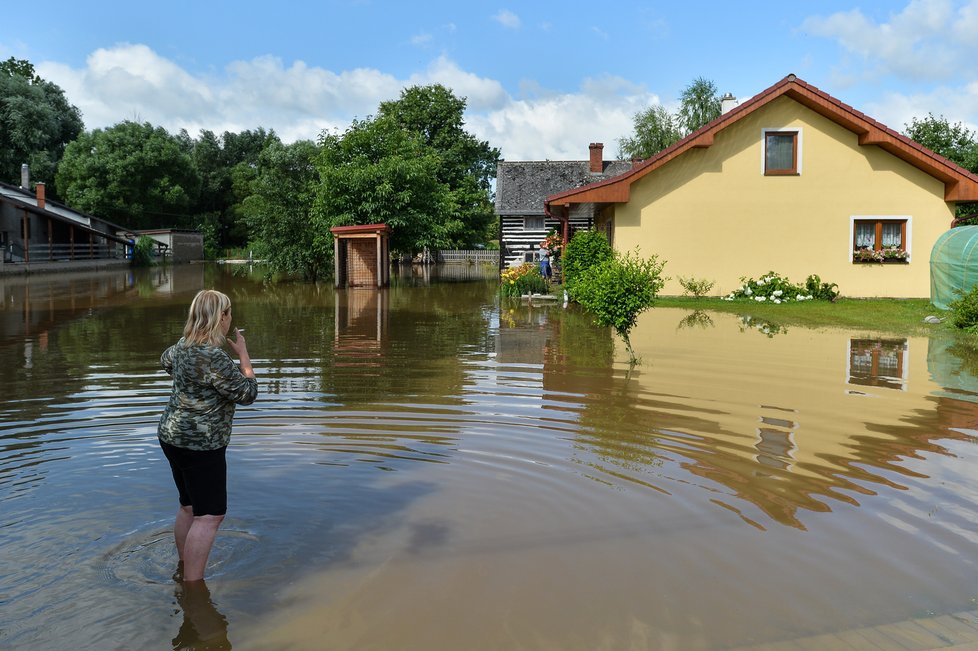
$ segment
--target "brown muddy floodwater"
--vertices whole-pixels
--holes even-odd
[[[629,374],[622,347],[575,308],[499,303],[493,282],[470,268],[396,277],[389,291],[334,291],[329,285],[270,285],[226,268],[189,265],[134,274],[128,271],[0,280],[0,649],[52,649],[727,649],[973,609],[978,592],[978,445],[978,355],[948,335],[907,339],[886,334],[782,327],[726,315],[657,308],[643,316],[632,338],[644,363]],[[178,338],[190,299],[202,287],[216,287],[233,297],[235,324],[246,329],[262,392],[255,405],[239,408],[228,456],[230,509],[210,560],[209,595],[181,593],[170,578],[176,563],[170,532],[177,499],[154,432],[171,384],[158,365],[159,352]]]

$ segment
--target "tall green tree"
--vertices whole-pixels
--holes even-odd
[[[380,103],[377,117],[390,119],[402,128],[419,136],[425,146],[436,151],[440,159],[436,178],[451,191],[451,217],[445,221],[445,234],[448,246],[466,248],[493,238],[496,221],[491,193],[491,184],[500,155],[499,150],[464,130],[465,99],[457,97],[446,86],[435,85],[415,86],[403,90],[399,99]]]
[[[930,112],[927,117],[921,119],[913,118],[910,124],[905,125],[904,134],[919,143],[970,171],[978,173],[978,141],[974,132],[967,128],[960,122],[951,124],[945,116],[935,116]]]
[[[253,178],[237,178],[235,183],[247,185],[249,194],[242,203],[242,213],[258,255],[267,261],[273,269],[312,280],[328,276],[331,270],[332,240],[329,228],[313,217],[313,205],[321,182],[316,162],[319,156],[319,147],[311,141],[300,141],[286,145],[275,139],[270,141],[260,154]]]
[[[913,118],[910,124],[905,125],[904,134],[917,142],[974,173],[978,173],[978,135],[959,122],[952,124],[944,115],[938,116],[928,113],[928,117],[920,119]],[[973,216],[978,212],[978,203],[957,204],[956,215],[959,220],[958,225],[971,225],[978,224],[978,217]]]
[[[111,127],[84,133],[67,147],[56,177],[58,191],[67,204],[75,208],[119,223],[133,229],[194,226],[191,211],[199,195],[201,180],[193,162],[180,140],[161,127],[154,127],[150,124],[125,121]]]
[[[180,134],[187,142],[187,149],[201,177],[202,183],[199,198],[192,210],[195,215],[196,227],[205,233],[205,248],[209,248],[209,253],[216,254],[218,249],[230,246],[241,246],[247,243],[248,231],[242,216],[241,202],[246,195],[240,194],[240,184],[236,190],[235,176],[249,176],[253,179],[260,154],[272,142],[279,142],[277,135],[272,131],[260,128],[237,133],[226,131],[220,136],[209,130],[202,130],[196,139],[190,140],[188,135]]]
[[[450,187],[439,179],[442,160],[435,149],[426,145],[418,133],[403,128],[387,115],[355,122],[342,135],[330,134],[323,136],[319,165],[322,182],[317,203],[317,220],[325,230],[332,226],[377,223],[386,223],[392,230],[390,245],[394,252],[415,253],[424,249],[449,246],[451,232],[459,232],[461,221],[458,207]]]
[[[68,102],[62,89],[54,83],[40,79],[30,61],[11,58],[0,64],[0,180],[15,184],[19,183],[21,164],[28,163],[34,180],[50,182],[55,179],[57,168],[68,143],[74,140],[84,130],[80,111]]]
[[[684,136],[696,130],[720,116],[721,112],[721,100],[714,82],[702,77],[698,77],[682,90],[680,98],[680,106],[677,113],[676,120]]]
[[[644,159],[652,156],[721,115],[721,102],[715,83],[702,77],[698,77],[685,87],[680,96],[680,106],[675,114],[670,113],[663,105],[657,104],[635,114],[633,118],[633,134],[618,139],[620,158]]]
[[[681,138],[681,133],[672,114],[662,104],[656,104],[643,111],[638,112],[633,118],[634,135],[618,138],[619,152],[619,158],[626,159],[646,159],[675,143]]]

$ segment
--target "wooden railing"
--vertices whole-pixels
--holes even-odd
[[[31,262],[60,261],[123,258],[125,254],[124,245],[115,242],[105,243],[91,243],[62,244],[31,243],[27,251],[19,244],[10,245],[6,258],[8,262],[24,262],[25,258]]]

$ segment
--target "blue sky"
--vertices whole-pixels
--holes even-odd
[[[657,102],[673,110],[684,86],[700,75],[715,82],[720,92],[746,99],[792,73],[900,131],[912,117],[935,113],[978,129],[978,0],[941,0],[700,3],[562,1],[471,3],[430,0],[420,3],[361,0],[320,2],[178,1],[164,3],[54,1],[0,22],[0,57],[29,58],[43,77],[60,84],[91,130],[131,118],[191,133],[270,127],[286,140],[315,139],[323,129],[341,131],[410,84],[443,83],[468,100],[467,128],[501,149],[505,159],[585,159],[589,142],[605,142],[607,158],[617,153],[617,139],[630,133],[633,114]]]

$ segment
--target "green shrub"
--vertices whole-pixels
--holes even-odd
[[[131,263],[133,267],[146,267],[153,265],[153,254],[156,244],[154,240],[146,235],[142,235],[137,240],[134,247]]]
[[[964,293],[961,289],[956,291],[961,297],[950,302],[949,307],[951,311],[951,323],[956,327],[978,334],[978,285],[974,285],[968,293]]]
[[[591,268],[601,263],[613,258],[614,252],[609,242],[603,234],[594,230],[578,231],[570,240],[561,257],[561,268],[565,285],[572,298],[578,300],[575,294],[575,285],[585,274]]]
[[[834,283],[823,283],[818,275],[812,274],[806,280],[806,289],[811,296],[816,300],[823,300],[834,301],[839,295],[838,286]]]
[[[656,297],[664,285],[665,279],[661,274],[664,264],[659,262],[656,256],[646,259],[639,258],[637,250],[634,254],[615,255],[588,269],[588,273],[576,280],[576,300],[593,315],[598,325],[611,326],[624,341],[632,363],[638,362],[630,343],[629,335],[640,313],[652,307]]]
[[[686,277],[678,277],[678,280],[684,291],[684,295],[691,295],[696,298],[700,298],[706,295],[713,289],[715,282],[705,279],[698,279],[694,277],[684,278]]]
[[[549,283],[540,273],[538,266],[531,263],[525,263],[516,267],[508,268],[501,273],[501,280],[500,291],[503,296],[514,297],[519,297],[525,294],[542,293],[549,293]]]

